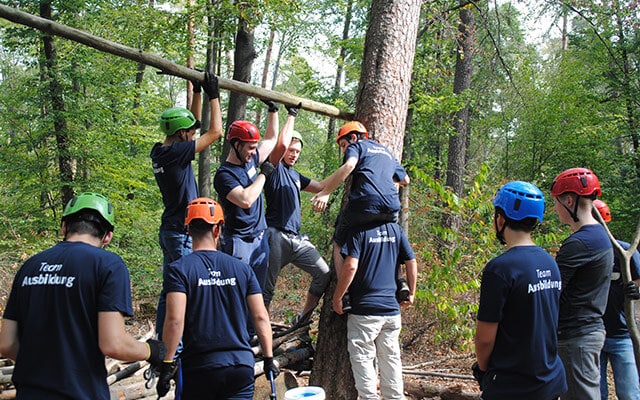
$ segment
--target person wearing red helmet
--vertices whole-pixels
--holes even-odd
[[[332,174],[321,182],[323,189],[311,198],[315,211],[324,211],[330,194],[351,174],[352,180],[348,202],[343,212],[339,215],[333,239],[333,254],[335,269],[339,273],[343,260],[341,253],[341,248],[347,239],[348,230],[372,223],[396,222],[400,208],[400,201],[398,193],[398,185],[408,185],[409,177],[404,169],[386,146],[369,139],[369,133],[363,124],[358,121],[349,121],[339,129],[336,140],[344,156],[343,165]]]
[[[606,336],[603,348],[600,355],[600,369],[601,373],[600,388],[602,399],[607,399],[609,395],[607,377],[607,367],[610,362],[613,374],[616,397],[620,400],[640,400],[640,389],[638,373],[635,361],[633,344],[627,326],[624,308],[625,297],[634,300],[640,299],[639,285],[640,279],[640,253],[636,250],[633,254],[630,261],[630,268],[631,280],[625,283],[621,271],[624,261],[621,254],[614,249],[614,263],[607,303],[606,310],[603,318],[606,332]],[[604,201],[597,199],[593,204],[605,223],[611,222],[611,213],[609,207]],[[616,240],[624,250],[628,250],[631,245],[627,242]]]
[[[163,273],[168,264],[178,258],[191,252],[191,241],[186,232],[184,224],[184,216],[188,202],[200,196],[191,163],[194,159],[196,154],[207,148],[222,136],[223,129],[219,97],[218,79],[214,74],[204,72],[204,82],[192,82],[194,89],[191,111],[180,107],[169,108],[161,114],[159,124],[162,131],[166,136],[162,143],[158,142],[153,147],[150,154],[155,179],[161,194],[164,206],[158,237],[163,253]],[[208,97],[211,114],[211,124],[209,129],[196,138],[196,131],[200,126],[199,118],[201,113],[201,91],[203,87]],[[165,305],[164,295],[161,293],[158,305],[158,311],[156,319],[156,331],[161,339]]]
[[[554,180],[551,187],[551,195],[554,199],[554,209],[561,223],[569,225],[572,234],[563,241],[556,255],[556,260],[562,276],[562,290],[560,300],[558,327],[558,352],[565,365],[568,390],[561,399],[600,399],[600,355],[605,339],[605,330],[603,319],[606,306],[614,260],[612,245],[604,228],[592,215],[594,199],[602,194],[598,178],[591,170],[584,168],[571,168],[560,173]]]
[[[171,387],[170,382],[177,368],[174,359],[181,337],[183,342],[183,347],[180,357],[182,372],[182,387],[181,398],[185,400],[219,398],[252,399],[254,390],[254,357],[245,323],[248,317],[253,321],[264,356],[264,373],[277,377],[279,370],[273,361],[271,326],[268,313],[264,305],[259,284],[253,271],[249,265],[227,254],[217,251],[219,238],[225,223],[225,218],[221,205],[210,198],[197,198],[188,205],[184,222],[193,241],[193,252],[170,264],[164,281],[164,289],[167,294],[167,309],[163,340],[168,348],[156,387],[159,398],[165,396]]]
[[[244,261],[252,267],[257,276],[260,287],[264,289],[269,257],[269,247],[265,232],[267,227],[264,212],[262,190],[268,176],[274,171],[274,166],[267,159],[277,144],[279,126],[278,108],[275,102],[262,100],[268,107],[268,120],[264,138],[260,141],[260,132],[253,123],[243,120],[234,121],[230,126],[226,138],[230,145],[230,150],[226,159],[216,170],[214,178],[214,186],[225,214],[226,221],[220,238],[221,248],[224,252]]]

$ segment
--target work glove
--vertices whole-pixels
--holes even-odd
[[[149,348],[149,355],[146,361],[148,361],[151,366],[158,369],[163,362],[166,352],[166,348],[163,342],[158,340],[152,339],[148,339],[146,342]]]
[[[301,101],[298,105],[294,106],[285,105],[286,110],[287,108],[288,114],[294,117],[297,117],[299,110],[300,112],[301,106]]]
[[[272,378],[275,379],[280,373],[280,372],[279,368],[275,365],[273,361],[273,357],[264,357],[263,361],[264,361],[263,369],[267,380],[270,380],[270,375],[269,377],[270,372],[272,374]]]
[[[625,296],[633,300],[637,300],[640,299],[640,289],[638,285],[635,281],[630,281],[624,284],[624,292]]]
[[[486,372],[481,370],[478,363],[474,362],[472,366],[472,368],[473,376],[479,385],[482,390],[482,382]]]
[[[191,82],[193,87],[193,93],[201,93],[201,89],[202,89],[200,82],[196,80],[192,80]]]
[[[278,108],[277,103],[271,100],[267,100],[261,99],[262,102],[267,105],[269,113],[278,112]]]
[[[156,391],[158,395],[158,398],[164,397],[169,391],[171,387],[171,382],[177,370],[177,364],[173,361],[163,361],[162,365],[159,368],[159,375],[158,380],[156,386]]]
[[[263,162],[263,163],[260,167],[261,173],[267,178],[272,174],[275,169],[275,167],[272,163],[267,160]]]
[[[205,71],[204,76],[204,81],[203,88],[210,100],[219,98],[220,94],[219,93],[219,87],[218,78],[215,74]]]

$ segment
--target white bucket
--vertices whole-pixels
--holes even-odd
[[[286,392],[284,396],[286,400],[325,400],[325,393],[323,388],[315,386],[309,386],[307,387],[300,387],[291,389]]]

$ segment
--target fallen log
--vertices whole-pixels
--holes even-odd
[[[204,73],[175,63],[153,54],[120,44],[56,22],[33,15],[5,5],[0,5],[0,17],[15,23],[31,27],[53,35],[59,36],[85,45],[101,51],[157,68],[164,74],[176,76],[189,80],[204,80]],[[220,88],[229,90],[264,100],[272,100],[285,105],[296,105],[301,104],[301,108],[324,116],[346,120],[352,120],[354,117],[353,113],[343,111],[334,106],[280,92],[269,90],[246,83],[219,77],[219,84]]]
[[[126,367],[112,374],[107,377],[107,385],[111,385],[116,382],[126,378],[132,375],[143,367],[148,364],[145,362],[137,361],[130,364]]]
[[[404,389],[407,394],[414,398],[422,399],[435,398],[439,398],[442,400],[480,400],[480,393],[467,392],[463,392],[459,386],[449,387],[434,386],[423,382],[418,382],[411,380],[404,379]]]
[[[428,376],[432,376],[450,378],[455,379],[476,380],[472,375],[454,374],[446,373],[431,371],[416,371],[403,369],[402,372],[405,375]]]
[[[144,381],[139,381],[126,386],[115,388],[112,387],[110,390],[110,396],[111,400],[130,400],[139,399],[144,397],[153,396],[157,397],[156,393],[155,384],[150,388],[148,390],[145,385],[147,383]]]
[[[305,360],[309,358],[313,355],[313,348],[309,346],[304,346],[306,347],[296,349],[281,355],[274,357],[274,364],[280,368],[285,366],[291,364]],[[254,367],[254,375],[257,376],[264,374],[264,361],[256,361]]]
[[[302,326],[292,331],[288,330],[283,334],[282,333],[279,337],[277,333],[273,335],[272,349],[274,351],[280,346],[284,343],[296,338],[299,338],[300,340],[304,340],[309,337],[308,332],[308,325],[305,326]],[[255,357],[262,354],[261,346],[257,345],[251,347]]]

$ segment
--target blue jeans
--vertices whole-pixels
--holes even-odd
[[[161,230],[159,232],[159,242],[163,252],[163,282],[167,267],[170,263],[192,252],[192,239],[184,232]],[[157,337],[161,339],[166,310],[166,296],[165,298],[164,288],[161,292],[157,307],[156,324],[156,329]]]
[[[607,369],[608,361],[610,361],[613,373],[615,389],[615,394],[619,400],[640,400],[639,378],[635,362],[633,344],[630,338],[606,338],[604,344],[600,357],[601,378],[600,385],[601,399],[608,399],[607,374]]]
[[[564,365],[568,389],[565,394],[561,396],[562,400],[600,400],[600,353],[603,347],[605,335],[604,330],[599,330],[584,335],[567,339],[558,339],[558,353]]]
[[[269,259],[269,244],[265,231],[261,231],[254,237],[250,239],[246,239],[235,235],[223,235],[221,238],[221,247],[222,251],[250,265],[254,272],[261,288],[264,292],[265,281],[266,281]]]

